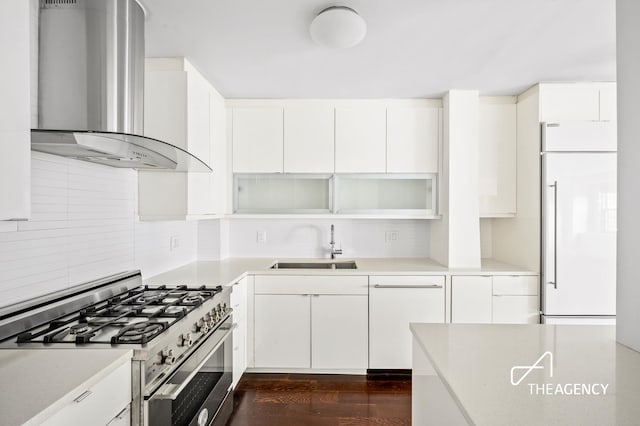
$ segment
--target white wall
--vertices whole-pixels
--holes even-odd
[[[344,253],[338,258],[371,257],[429,257],[430,221],[420,220],[359,220],[337,219],[331,220],[317,219],[232,219],[215,221],[201,221],[199,225],[198,251],[200,260],[234,257],[329,258],[330,225],[334,223],[336,247],[342,247]],[[386,231],[397,231],[398,239],[393,241],[386,241],[385,235]],[[266,243],[261,243],[257,241],[257,232],[266,232]],[[220,245],[215,242],[219,237]]]
[[[640,201],[637,188],[639,176],[638,165],[640,161],[640,122],[637,118],[640,114],[640,82],[637,78],[640,74],[640,3],[636,0],[617,0],[617,86],[618,106],[617,110],[618,122],[618,222],[617,277],[617,337],[618,341],[640,352],[640,277],[638,266],[638,243],[640,239]]]
[[[129,169],[117,169],[40,153],[32,153],[31,220],[18,223],[18,231],[0,232],[0,305],[5,305],[122,271],[140,268],[145,276],[150,276],[195,260],[197,255],[197,222],[168,222],[140,223],[135,218],[137,182],[137,173]],[[172,235],[178,237],[179,247],[170,250],[169,240]]]

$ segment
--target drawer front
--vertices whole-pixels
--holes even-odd
[[[268,276],[255,276],[255,294],[341,294],[364,295],[368,294],[368,276],[312,276],[290,275],[270,275]]]
[[[89,425],[106,425],[124,409],[131,401],[131,362],[127,361],[94,385],[79,393],[63,408],[48,419],[43,424],[48,426]]]
[[[524,276],[493,276],[493,295],[526,295],[535,296],[539,294],[538,276]]]
[[[444,288],[445,282],[445,276],[370,276],[369,280],[372,288],[400,287],[435,288],[441,287]]]

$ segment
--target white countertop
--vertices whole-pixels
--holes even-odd
[[[640,353],[615,342],[615,326],[424,324],[411,324],[412,333],[462,413],[471,424],[482,425],[640,425]],[[552,352],[538,363],[542,368],[533,370],[517,385],[511,385],[511,369],[515,366],[532,366],[547,351]],[[575,389],[584,394],[582,384],[589,387],[600,395],[567,395]],[[515,369],[514,383],[526,373],[526,369]],[[549,358],[553,359],[552,378],[549,366]],[[608,385],[604,395],[602,385]],[[558,392],[559,383],[563,392]]]
[[[460,269],[448,268],[439,264],[428,258],[373,258],[337,259],[337,261],[355,260],[358,269],[352,270],[347,269],[335,270],[311,269],[269,269],[276,261],[285,262],[296,261],[307,262],[311,261],[326,262],[330,259],[230,258],[225,260],[215,261],[197,261],[161,274],[146,278],[143,283],[151,285],[159,285],[163,284],[172,285],[180,284],[214,286],[219,285],[230,285],[237,281],[247,274],[308,275],[423,275],[443,274],[464,275],[500,274],[537,275],[536,273],[514,266],[484,258],[481,268],[471,269]]]
[[[0,351],[0,402],[1,424],[7,426],[27,424],[38,424],[62,408],[69,400],[78,396],[125,362],[130,362],[132,354],[131,350],[108,349],[104,350],[68,349],[9,349]]]

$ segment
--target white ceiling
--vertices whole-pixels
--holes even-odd
[[[484,95],[517,94],[539,81],[615,81],[615,0],[347,0],[335,2],[327,0],[141,0],[148,12],[146,27],[146,56],[186,56],[226,98],[374,98],[439,97],[449,89],[477,89]],[[368,33],[362,44],[349,49],[333,50],[316,45],[309,37],[309,24],[319,11],[331,5],[345,5],[353,8],[367,21]]]

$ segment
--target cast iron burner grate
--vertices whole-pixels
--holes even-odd
[[[169,325],[165,322],[155,321],[146,321],[126,326],[115,336],[111,338],[111,344],[126,343],[137,343],[142,344],[146,343],[166,329]]]

